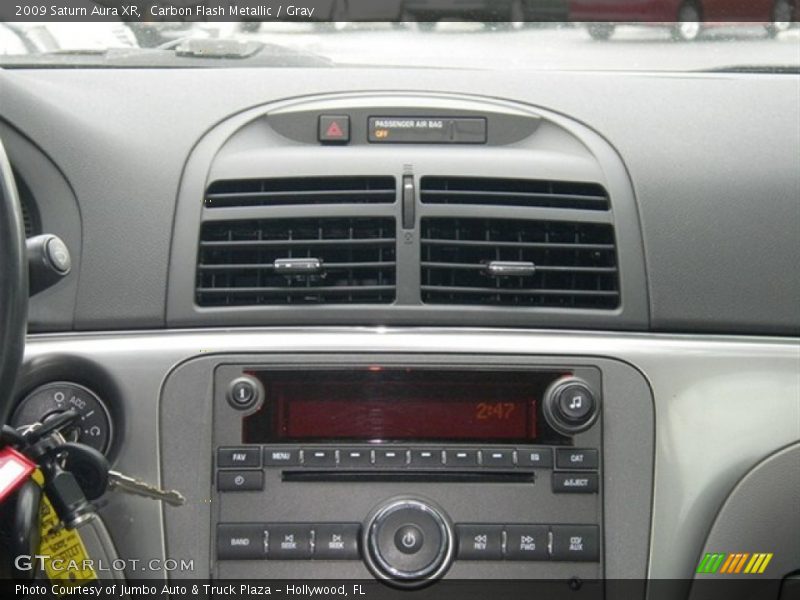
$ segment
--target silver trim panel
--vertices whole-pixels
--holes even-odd
[[[418,353],[556,355],[607,358],[624,361],[642,372],[652,388],[656,412],[656,467],[649,572],[651,578],[691,578],[695,560],[717,511],[739,479],[764,457],[800,439],[800,338],[743,337],[502,330],[391,329],[379,328],[205,330],[94,334],[30,335],[25,357],[29,369],[45,357],[71,355],[94,362],[115,378],[125,399],[124,443],[117,461],[118,468],[159,482],[158,400],[165,377],[177,365],[194,357],[228,353],[386,353]],[[164,554],[163,525],[158,536],[131,536],[137,528],[163,522],[160,505],[146,499],[124,498],[113,496],[103,511],[116,535],[126,535],[127,550],[145,558]]]

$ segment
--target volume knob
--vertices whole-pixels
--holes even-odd
[[[586,382],[578,378],[570,377],[556,382],[546,391],[544,403],[544,415],[549,424],[556,430],[566,435],[570,435],[584,431],[593,425],[597,418],[599,411],[599,399]]]
[[[399,587],[418,587],[442,576],[450,564],[454,550],[452,526],[443,511],[429,502],[414,498],[402,497],[389,502],[375,510],[364,528],[363,543],[367,565],[377,577]]]

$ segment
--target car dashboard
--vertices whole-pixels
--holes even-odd
[[[769,552],[772,585],[798,570],[800,419],[799,222],[800,91],[794,76],[768,74],[547,71],[337,68],[279,69],[130,69],[8,69],[0,72],[0,133],[17,177],[29,234],[56,233],[72,253],[72,271],[61,282],[31,298],[29,332],[14,417],[22,423],[66,401],[92,412],[81,436],[106,453],[117,469],[180,491],[188,501],[180,508],[125,494],[105,495],[98,507],[122,558],[192,560],[193,569],[147,572],[149,580],[381,580],[409,595],[455,580],[640,581],[642,596],[676,597],[647,582],[678,581],[683,598],[692,593],[692,581],[717,576],[697,569],[708,552]]]

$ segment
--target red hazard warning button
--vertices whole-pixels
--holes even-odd
[[[347,143],[350,139],[350,120],[349,116],[343,115],[321,115],[319,122],[319,129],[318,133],[320,142],[328,142]]]

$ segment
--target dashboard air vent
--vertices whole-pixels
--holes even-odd
[[[461,204],[507,206],[542,207],[606,211],[609,209],[609,200],[605,189],[598,184],[555,181],[466,177],[452,177],[428,176],[421,179],[421,202],[429,204]]]
[[[396,267],[395,240],[395,222],[393,218],[343,217],[246,220],[207,222],[202,225],[196,281],[196,303],[201,306],[391,303],[395,298]]]
[[[607,224],[521,220],[454,218],[424,218],[422,222],[422,239],[421,291],[423,302],[431,304],[487,305],[603,309],[613,309],[619,306],[620,298],[614,232],[612,226]]]
[[[313,204],[360,204],[393,203],[396,199],[395,179],[391,177],[381,176],[367,177],[320,177],[232,180],[217,181],[211,184],[207,190],[204,204],[208,208]]]

